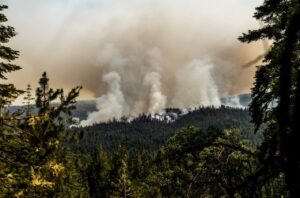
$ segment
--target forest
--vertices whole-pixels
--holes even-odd
[[[132,147],[134,148],[142,143],[146,150],[150,150],[151,151],[159,149],[159,147],[165,144],[170,137],[172,137],[177,130],[191,126],[205,129],[206,128],[213,127],[221,129],[236,129],[240,131],[242,137],[249,140],[253,146],[262,141],[262,135],[260,131],[256,134],[253,133],[254,127],[250,122],[250,116],[248,110],[242,109],[236,109],[223,106],[219,108],[207,107],[201,107],[184,115],[180,115],[173,121],[163,120],[159,120],[150,115],[142,115],[128,122],[127,120],[117,120],[96,124],[82,128],[80,127],[72,127],[69,134],[78,134],[82,131],[84,131],[82,138],[78,144],[72,145],[82,152],[90,152],[94,151],[97,144],[101,144],[104,150],[109,151],[113,150],[123,141],[127,142],[129,149]],[[180,109],[169,109],[167,114],[174,116],[178,114],[171,114],[170,112],[180,112]]]
[[[80,197],[84,198],[113,197],[226,197],[231,198],[248,197],[267,198],[283,197],[300,198],[300,192],[300,114],[300,55],[300,0],[265,0],[262,5],[256,8],[254,18],[262,22],[261,28],[244,33],[237,39],[246,43],[267,39],[272,41],[272,45],[263,58],[261,64],[257,66],[254,83],[251,94],[251,102],[248,109],[230,108],[223,105],[217,108],[213,106],[201,106],[184,114],[180,114],[180,109],[166,109],[167,114],[176,116],[176,119],[158,119],[149,114],[143,114],[131,119],[125,117],[82,127],[74,117],[80,117],[76,110],[78,97],[83,87],[79,86],[75,87],[68,92],[51,87],[51,80],[45,71],[37,83],[38,87],[34,92],[29,84],[26,90],[21,90],[11,83],[7,83],[8,74],[23,69],[13,62],[19,58],[19,52],[8,46],[9,40],[17,35],[15,28],[7,24],[8,19],[4,13],[8,6],[0,5],[0,137],[0,197]],[[25,102],[21,108],[16,108],[11,104],[18,97],[23,97]],[[87,105],[86,112],[93,108]]]

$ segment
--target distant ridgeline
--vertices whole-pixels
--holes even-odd
[[[232,96],[222,97],[221,99],[222,105],[235,108],[247,108],[251,101],[251,95],[249,94],[243,94],[236,96]],[[84,120],[86,119],[89,112],[97,111],[96,110],[96,102],[93,100],[89,100],[85,101],[78,101],[77,104],[77,108],[75,112],[74,111],[73,116],[79,118],[80,120]]]
[[[222,105],[229,107],[236,108],[247,108],[251,101],[251,95],[249,94],[240,94],[242,95],[232,96],[222,97],[221,100]],[[91,112],[97,111],[96,106],[96,101],[94,100],[81,100],[83,101],[78,101],[76,104],[76,109],[73,113],[73,117],[78,118],[81,120],[83,120],[87,119],[88,113]],[[10,111],[14,112],[23,107],[19,106],[10,106],[9,109]]]
[[[178,109],[166,109],[166,114],[154,116],[152,115],[142,115],[129,121],[125,118],[120,120],[115,120],[105,123],[94,124],[94,125],[82,128],[74,127],[70,129],[69,133],[79,133],[84,130],[83,136],[79,143],[71,146],[78,151],[91,153],[95,151],[97,146],[101,144],[106,151],[113,151],[117,145],[125,141],[129,148],[135,148],[141,144],[143,144],[145,148],[154,151],[166,143],[166,142],[178,129],[190,126],[195,126],[201,128],[216,127],[223,131],[226,129],[239,129],[243,138],[249,139],[254,144],[261,140],[261,133],[254,134],[253,131],[254,127],[250,120],[250,116],[247,107],[250,102],[250,95],[248,94],[231,97],[225,97],[221,99],[223,106],[219,108],[207,107],[200,107],[191,111],[185,111]],[[88,112],[92,112],[96,110],[96,105],[95,101],[92,100],[88,101],[78,101],[76,111],[74,111],[73,116],[82,120],[87,118]],[[12,107],[11,110],[14,111],[21,107]]]
[[[248,111],[244,109],[231,108],[223,106],[219,108],[203,107],[178,117],[177,119],[172,122],[161,121],[149,115],[143,115],[136,118],[130,122],[124,121],[113,121],[106,123],[101,123],[90,126],[84,128],[84,135],[80,142],[75,148],[78,149],[82,152],[93,152],[98,144],[101,144],[105,150],[110,151],[114,150],[117,145],[123,141],[127,142],[129,148],[137,147],[141,143],[144,145],[146,149],[155,150],[165,143],[178,129],[190,126],[194,126],[202,128],[215,127],[222,130],[227,129],[240,129],[242,137],[248,139],[252,142],[255,143],[261,139],[260,133],[254,134],[253,131],[253,126],[250,122],[250,117]],[[83,128],[72,128],[72,132],[80,132]],[[169,111],[178,111],[178,109],[169,109]]]
[[[142,143],[146,149],[152,150],[156,150],[166,142],[178,129],[190,126],[195,126],[201,128],[216,127],[223,131],[226,129],[239,129],[243,138],[249,139],[254,144],[260,141],[262,137],[260,133],[254,134],[254,130],[253,125],[250,121],[251,118],[247,109],[240,108],[241,106],[246,107],[250,101],[250,95],[242,95],[238,97],[224,98],[221,101],[231,103],[231,105],[225,106],[221,106],[220,108],[206,107],[199,107],[199,108],[189,112],[185,112],[179,109],[166,109],[166,114],[157,116],[149,115],[142,115],[129,121],[125,118],[120,120],[115,120],[105,123],[94,124],[94,125],[82,128],[72,128],[70,132],[73,133],[78,133],[84,129],[84,134],[79,144],[74,145],[74,149],[78,150],[81,152],[92,152],[96,150],[97,145],[101,144],[106,151],[110,151],[115,150],[115,147],[122,142],[126,142],[129,148],[136,148]],[[89,102],[79,102],[77,106],[77,110],[74,114],[74,116],[84,120],[87,115],[87,108],[92,112],[93,106],[92,100]]]

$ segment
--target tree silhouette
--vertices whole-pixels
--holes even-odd
[[[5,75],[8,73],[22,69],[21,68],[21,67],[11,63],[13,61],[18,58],[19,54],[19,52],[10,48],[4,44],[7,44],[12,37],[16,36],[16,33],[14,28],[10,26],[4,25],[2,24],[8,21],[7,20],[6,16],[2,13],[0,13],[0,60],[1,58],[0,67],[0,78],[1,80],[5,80],[7,79]],[[6,84],[0,83],[0,109],[7,106],[23,92],[21,91],[16,89],[14,85],[12,84]],[[0,5],[0,11],[4,11],[2,10],[9,8],[5,5]]]
[[[267,124],[268,128],[265,133],[265,142],[262,148],[262,153],[265,153],[263,165],[256,175],[258,177],[266,173],[270,169],[278,169],[278,175],[280,171],[285,172],[286,182],[292,197],[300,197],[300,151],[299,143],[300,139],[299,130],[299,118],[297,110],[299,107],[299,78],[299,65],[300,61],[299,57],[300,37],[299,39],[300,25],[300,2],[293,0],[284,1],[282,0],[265,0],[264,4],[258,8],[254,16],[257,19],[263,21],[264,25],[261,29],[250,31],[239,39],[244,42],[249,42],[264,38],[271,39],[273,42],[271,49],[265,57],[263,64],[258,69],[256,73],[256,80],[252,92],[253,100],[250,106],[252,117],[257,129],[263,124]],[[278,158],[274,156],[279,152]]]

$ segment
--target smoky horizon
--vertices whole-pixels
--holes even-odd
[[[31,84],[34,90],[41,74],[46,71],[50,79],[50,87],[69,89],[78,85],[84,86],[79,99],[96,99],[99,111],[91,113],[87,125],[99,120],[107,120],[112,117],[120,117],[124,115],[137,115],[141,113],[155,113],[167,107],[176,107],[180,108],[211,105],[220,106],[222,96],[235,95],[250,92],[255,71],[255,65],[245,68],[245,64],[264,53],[264,45],[260,42],[249,45],[240,43],[237,39],[242,33],[260,26],[251,16],[254,12],[254,8],[260,4],[262,0],[250,1],[242,1],[232,0],[224,2],[219,0],[207,1],[188,0],[184,2],[177,0],[173,1],[127,0],[99,1],[93,0],[59,1],[55,0],[50,2],[31,0],[25,2],[20,0],[4,1],[11,8],[6,12],[11,25],[15,27],[18,34],[12,41],[12,47],[20,51],[20,58],[15,62],[24,68],[20,71],[8,77],[19,89],[25,89],[27,84]]]

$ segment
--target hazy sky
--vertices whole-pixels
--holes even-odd
[[[146,62],[145,55],[153,49],[157,49],[168,66],[161,64],[159,72],[167,72],[162,74],[162,88],[166,93],[166,97],[176,95],[172,89],[173,83],[172,79],[181,71],[181,66],[195,59],[207,60],[213,64],[212,77],[220,95],[228,95],[249,92],[253,80],[254,68],[240,69],[241,65],[262,53],[262,44],[260,43],[250,45],[238,43],[237,37],[249,29],[258,27],[258,23],[253,18],[254,8],[261,4],[263,0],[125,0],[50,0],[46,1],[36,0],[1,0],[10,6],[6,12],[10,25],[15,27],[18,34],[10,43],[13,48],[19,50],[21,55],[17,62],[24,69],[9,76],[11,81],[15,83],[18,88],[25,88],[28,83],[35,86],[43,71],[48,71],[52,86],[57,87],[69,88],[78,85],[83,85],[82,99],[101,95],[107,92],[107,83],[103,82],[102,77],[109,71],[115,71],[113,63],[103,60],[103,51],[112,46],[124,57],[134,59],[136,65],[133,71],[141,70],[139,64]],[[131,73],[119,70],[122,79],[126,79]],[[145,75],[141,71],[135,75]]]

